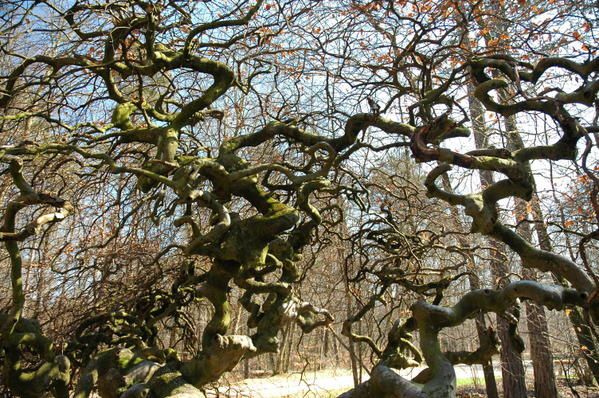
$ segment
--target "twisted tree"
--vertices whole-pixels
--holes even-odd
[[[288,322],[296,322],[306,333],[333,320],[329,313],[297,298],[292,285],[300,278],[296,263],[322,217],[310,198],[318,192],[336,195],[328,179],[339,155],[355,141],[354,130],[335,140],[302,131],[294,121],[272,121],[254,131],[217,142],[215,155],[205,144],[202,130],[220,127],[225,112],[216,108],[222,95],[233,88],[243,91],[252,89],[252,78],[264,72],[258,63],[247,76],[221,61],[237,51],[247,52],[247,62],[239,61],[238,68],[246,67],[260,55],[265,26],[278,24],[278,11],[250,25],[263,1],[250,5],[241,2],[228,10],[223,4],[184,6],[173,2],[78,3],[66,9],[52,2],[31,5],[14,3],[8,32],[17,36],[23,26],[32,31],[50,30],[57,37],[64,34],[68,41],[55,48],[4,48],[4,57],[14,65],[5,77],[0,103],[4,110],[3,131],[37,123],[52,136],[38,142],[7,136],[1,153],[16,191],[6,207],[2,237],[11,260],[12,303],[2,319],[3,381],[17,396],[40,396],[45,391],[67,397],[71,363],[76,363],[80,375],[74,396],[87,397],[95,387],[105,396],[171,396],[200,393],[200,388],[234,367],[242,358],[278,350],[277,334]],[[62,221],[73,209],[68,201],[39,190],[29,182],[36,179],[38,159],[55,164],[75,164],[74,174],[85,184],[99,175],[133,175],[142,201],[153,203],[149,217],[170,219],[171,225],[185,230],[180,241],[164,247],[154,261],[174,250],[191,261],[180,262],[179,275],[166,292],[150,287],[132,303],[121,303],[110,312],[94,314],[77,325],[72,341],[57,354],[34,320],[23,318],[24,300],[20,248],[22,242],[51,223]],[[202,332],[202,350],[187,360],[157,347],[158,321],[179,316],[178,310],[197,299],[211,302],[214,314]],[[298,161],[257,163],[244,159],[243,151],[276,140],[286,142]],[[227,293],[233,284],[246,292],[240,300],[250,315],[249,324],[255,331],[251,336],[229,334],[231,315]],[[210,267],[203,273],[196,272],[194,261],[199,255],[210,259]],[[44,13],[48,21],[27,22],[29,14]],[[242,213],[233,210],[242,200],[247,204]],[[284,14],[291,18],[304,12],[300,9]],[[37,354],[35,361],[26,357],[29,350]],[[208,125],[210,119],[217,119],[217,127]],[[50,208],[40,217],[35,213]]]
[[[0,315],[2,381],[15,396],[87,397],[96,389],[102,397],[203,396],[202,389],[246,358],[278,351],[280,331],[293,321],[306,333],[334,322],[329,312],[301,299],[296,288],[302,277],[302,252],[320,229],[339,223],[343,196],[359,204],[358,175],[345,163],[368,150],[381,151],[408,146],[417,162],[439,162],[424,181],[429,195],[455,206],[462,206],[472,219],[471,231],[501,240],[520,256],[524,266],[551,272],[570,283],[570,288],[520,280],[498,289],[473,290],[452,305],[442,306],[443,291],[463,273],[424,283],[406,277],[402,270],[375,270],[385,288],[394,284],[435,298],[414,303],[410,319],[395,323],[384,349],[350,330],[360,314],[343,325],[346,336],[371,343],[380,358],[370,380],[344,396],[451,397],[456,393],[452,363],[482,361],[496,351],[494,335],[478,352],[441,352],[438,332],[486,311],[512,316],[517,299],[532,300],[553,310],[578,305],[599,319],[594,273],[557,254],[537,249],[500,221],[497,202],[514,196],[528,201],[534,191],[530,161],[575,159],[577,143],[593,130],[569,112],[570,106],[592,106],[599,90],[597,59],[579,62],[563,58],[545,58],[533,64],[505,55],[473,56],[446,73],[432,77],[445,46],[433,58],[412,49],[389,62],[395,76],[424,83],[416,91],[404,86],[393,100],[408,92],[413,100],[405,121],[386,117],[377,106],[371,113],[343,114],[343,126],[326,130],[321,119],[310,118],[328,111],[301,112],[300,88],[284,86],[281,76],[302,78],[301,57],[312,52],[293,32],[314,15],[311,2],[187,2],[159,1],[8,2],[4,13],[0,102],[2,130],[0,161],[5,165],[3,226],[0,235],[8,255],[11,298]],[[487,109],[507,116],[536,111],[555,121],[562,135],[554,144],[512,150],[489,148],[465,153],[442,146],[448,139],[470,135],[457,96],[467,77],[474,79],[475,95]],[[23,285],[23,258],[32,262],[37,250],[53,252],[52,268],[78,287],[92,309],[71,320],[69,332],[54,341],[36,320],[23,316],[28,307]],[[418,236],[400,236],[390,213],[385,224],[369,223],[365,239],[408,260],[415,250],[426,254],[431,247]],[[183,310],[199,301],[210,303],[210,318],[201,332],[199,350],[178,353],[175,344],[165,344],[165,326],[196,331]],[[491,171],[503,178],[475,193],[452,193],[438,187],[436,181],[453,167]],[[539,88],[542,76],[555,67],[582,80],[574,90]],[[231,291],[241,292],[239,302],[248,314],[248,335],[232,334]],[[424,361],[431,368],[411,382],[391,371]],[[378,146],[363,141],[370,129],[384,133],[388,143]],[[96,281],[115,283],[112,294],[95,296]],[[98,255],[125,235],[122,252]],[[301,61],[296,68],[283,65],[277,59],[295,54]],[[49,301],[68,302],[74,293],[65,288]],[[511,99],[494,95],[509,85],[515,94]],[[133,272],[136,284],[116,284]],[[415,330],[420,336],[420,350],[410,341]],[[320,42],[322,54],[337,58]],[[358,3],[349,12],[364,12]],[[134,237],[146,245],[132,245]],[[376,305],[377,296],[363,310]]]
[[[591,161],[589,134],[597,129],[590,116],[584,117],[583,109],[593,107],[597,98],[596,79],[597,65],[592,53],[541,59],[531,63],[526,48],[536,49],[541,41],[548,50],[546,28],[554,22],[564,28],[574,21],[590,27],[581,11],[594,12],[585,2],[569,3],[553,2],[545,7],[519,7],[514,4],[504,4],[513,13],[548,12],[561,16],[554,20],[544,19],[541,25],[534,19],[517,23],[509,19],[502,19],[502,36],[510,32],[515,45],[510,48],[504,45],[506,37],[494,37],[481,21],[492,18],[493,3],[479,2],[461,5],[443,1],[420,4],[356,4],[357,34],[361,33],[379,46],[363,46],[366,56],[355,50],[352,66],[363,72],[354,75],[362,86],[386,100],[381,109],[391,117],[363,114],[364,129],[373,127],[390,135],[406,137],[404,142],[391,141],[370,150],[377,151],[408,145],[417,162],[438,162],[424,182],[429,196],[462,208],[472,219],[471,232],[480,233],[504,243],[521,257],[522,266],[551,273],[560,280],[567,280],[587,298],[585,306],[596,319],[595,289],[597,281],[593,265],[583,262],[578,264],[549,250],[540,250],[507,225],[500,211],[501,203],[513,198],[529,201],[535,189],[531,163],[541,160],[553,162],[566,161],[587,163]],[[432,250],[434,245],[421,239],[422,234],[430,236],[430,231],[410,235],[405,233],[406,227],[390,221],[391,217],[385,216],[373,234],[373,221],[359,232],[368,243],[364,254],[373,260],[363,274],[368,276],[367,282],[376,286],[375,293],[346,323],[345,332],[351,340],[368,343],[379,363],[369,381],[345,396],[379,395],[398,396],[451,396],[456,393],[450,377],[441,376],[439,362],[412,383],[387,370],[412,365],[413,361],[389,359],[389,353],[403,354],[407,333],[419,329],[421,338],[426,331],[424,317],[396,323],[386,340],[387,348],[381,348],[369,337],[352,333],[350,326],[384,302],[386,291],[398,289],[423,296],[435,294],[435,287],[446,285],[448,268],[435,270],[437,277],[430,276],[424,285],[408,272],[421,253]],[[480,117],[471,121],[475,130],[485,129],[485,111],[497,117],[526,120],[532,138],[524,148],[513,148],[499,140],[472,151],[458,149],[465,141],[453,145],[449,138],[469,136],[468,108],[480,104]],[[469,170],[475,170],[489,177],[478,192],[454,193],[451,180]],[[515,334],[518,311],[515,305],[498,313],[509,320],[509,330],[516,348],[523,350],[522,340]],[[449,353],[443,354],[428,340],[421,348],[452,359],[468,357]],[[477,25],[481,36],[487,39],[488,46],[480,50],[478,36],[469,34],[468,29]],[[559,134],[552,135],[539,129],[531,120],[542,120]],[[588,142],[581,160],[579,150],[581,138]],[[565,75],[577,83],[569,85],[555,77]],[[493,310],[480,308],[470,313],[471,317]],[[452,240],[464,246],[458,230]],[[433,235],[438,248],[448,248],[447,243],[439,245],[438,236]],[[585,41],[577,30],[572,36],[577,41]],[[432,303],[440,304],[443,295],[438,293]],[[460,166],[457,174],[449,174],[451,166]],[[474,356],[485,362],[490,358],[479,353]],[[541,135],[549,144],[535,144]],[[436,333],[445,326],[431,326]],[[563,37],[559,43],[568,43],[571,38]],[[428,364],[436,361],[424,354]],[[498,292],[509,287],[499,286]],[[458,270],[452,277],[460,277]]]
[[[539,112],[552,119],[560,129],[561,135],[553,144],[520,148],[511,151],[505,148],[489,148],[462,153],[439,145],[445,140],[469,134],[462,124],[452,120],[447,111],[421,127],[399,123],[378,115],[366,114],[353,116],[364,127],[373,126],[388,133],[407,137],[413,157],[420,162],[440,162],[428,174],[424,182],[428,195],[442,200],[454,206],[463,206],[465,213],[472,218],[471,231],[490,236],[504,243],[521,257],[523,267],[549,272],[568,281],[574,289],[555,286],[545,286],[529,281],[514,282],[497,290],[476,290],[465,295],[452,307],[438,306],[440,300],[433,304],[421,301],[412,306],[412,317],[389,336],[388,344],[394,346],[383,351],[400,352],[402,340],[394,337],[395,333],[404,334],[415,330],[419,331],[422,354],[431,370],[410,382],[389,369],[389,359],[383,356],[373,371],[372,379],[342,396],[347,397],[377,395],[403,397],[446,397],[455,395],[455,376],[451,360],[468,362],[477,357],[486,361],[489,357],[478,352],[467,354],[442,353],[437,334],[444,328],[457,325],[481,312],[495,312],[513,318],[512,310],[517,298],[533,301],[550,309],[559,309],[566,305],[583,306],[596,323],[599,309],[596,294],[596,276],[591,268],[584,269],[567,258],[535,247],[516,232],[502,223],[498,213],[498,202],[507,198],[514,197],[529,201],[534,191],[534,181],[529,162],[542,159],[551,161],[576,159],[578,141],[594,130],[595,126],[585,126],[567,110],[569,105],[592,106],[596,100],[599,86],[594,78],[599,64],[595,59],[581,63],[561,58],[546,58],[534,65],[503,55],[473,59],[465,66],[475,83],[475,96],[487,109],[508,117],[523,112]],[[449,172],[452,165],[468,169],[491,171],[503,176],[500,180],[482,188],[480,192],[460,194],[445,190],[437,185],[437,180]],[[560,68],[581,78],[582,84],[569,92],[559,90],[552,96],[553,90],[544,89],[541,93],[534,93],[534,86],[550,68]],[[432,90],[425,100],[427,105],[438,104],[447,107],[447,97],[441,97],[442,90]],[[515,95],[506,99],[495,92],[511,86]],[[395,279],[383,280],[383,286],[393,283],[406,284],[401,275]],[[404,250],[414,250],[404,243]],[[450,86],[453,76],[444,83]],[[389,252],[395,254],[399,249],[393,248]],[[426,288],[433,288],[436,284],[427,284]],[[494,70],[493,78],[487,73]],[[411,290],[417,290],[418,286],[411,286]]]

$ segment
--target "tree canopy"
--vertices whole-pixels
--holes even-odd
[[[446,352],[438,334],[482,313],[498,313],[516,325],[519,300],[531,301],[550,309],[577,308],[592,328],[599,319],[598,279],[594,262],[597,228],[598,71],[594,2],[396,1],[392,2],[242,1],[6,1],[1,7],[0,108],[3,218],[0,240],[4,243],[1,286],[9,293],[0,299],[0,335],[3,385],[17,397],[88,397],[96,388],[101,397],[204,397],[201,390],[246,359],[280,350],[280,334],[293,323],[306,333],[342,322],[342,333],[352,341],[367,344],[375,356],[371,379],[342,396],[453,397],[456,389],[455,363],[485,363],[498,349],[493,331],[475,352]],[[538,204],[536,174],[566,164],[578,168],[585,189],[577,200],[585,203],[575,257],[526,236],[521,227],[537,222],[525,214],[512,226],[507,203]],[[337,320],[326,307],[306,299],[301,289],[319,268],[318,253],[337,247],[347,249],[335,259],[347,282],[370,286],[369,297],[349,319]],[[477,287],[471,277],[471,291],[447,298],[449,286],[476,274],[474,260],[485,248],[484,238],[504,245],[517,256],[523,270],[541,271],[555,278],[551,284],[525,277]],[[378,341],[351,328],[399,288],[413,299],[405,315],[392,314],[393,324]],[[208,304],[209,317],[200,329],[190,314],[190,307]],[[423,363],[429,368],[412,381],[393,371]],[[246,334],[236,326],[236,308],[245,311]],[[556,222],[563,234],[574,228],[573,219]],[[166,339],[170,332],[181,335],[188,346]],[[35,277],[51,286],[27,287]],[[373,168],[371,161],[381,158],[388,163]],[[519,337],[512,327],[510,335],[517,345]]]

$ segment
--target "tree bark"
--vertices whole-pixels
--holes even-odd
[[[507,320],[497,316],[497,321],[498,335],[501,341],[502,384],[505,398],[520,398],[526,396],[526,387],[525,383],[524,370],[520,353],[516,352],[511,340],[509,330],[510,326]],[[469,83],[468,87],[469,109],[470,115],[473,125],[473,133],[475,141],[475,145],[477,149],[482,149],[488,147],[487,142],[486,129],[484,121],[484,110],[482,104],[475,98],[473,85]],[[494,258],[491,262],[491,269],[494,279],[497,280],[509,274],[509,270],[507,266],[497,255],[505,251],[501,244],[495,241],[490,242],[493,248]],[[493,184],[494,180],[492,172],[482,169],[479,173],[481,185],[486,186]]]
[[[525,305],[530,345],[530,351],[534,374],[534,387],[536,396],[546,398],[557,398],[558,396],[550,344],[546,317],[544,309],[533,303],[527,301]],[[532,229],[526,221],[529,215],[528,206],[523,199],[515,198],[515,213],[518,233],[528,242],[532,242]],[[509,150],[516,150],[524,148],[524,143],[517,129],[515,117],[504,118],[507,132],[507,146]],[[534,281],[538,280],[536,270],[523,268],[522,273],[524,278]],[[503,92],[507,98],[511,93]]]
[[[358,386],[361,382],[361,379],[359,373],[360,364],[356,357],[355,347],[353,341],[350,337],[348,340],[349,348],[349,353],[352,372],[354,386]],[[345,275],[344,284],[345,288],[346,304],[347,318],[352,317],[352,303],[351,296],[349,288],[349,282],[347,279],[347,275]],[[339,247],[339,257],[344,259],[344,249]]]
[[[558,394],[556,384],[553,362],[553,356],[551,352],[550,341],[548,337],[548,329],[546,317],[544,309],[534,303],[526,302],[526,307],[527,323],[529,335],[531,358],[533,364],[534,376],[534,383],[535,395],[538,397],[557,398]],[[537,280],[536,272],[527,269],[522,275],[529,280]]]
[[[510,332],[510,328],[514,326],[506,319],[497,315],[497,321],[498,335],[501,341],[501,347],[500,354],[502,366],[502,381],[504,398],[519,398],[526,397],[526,391],[525,376],[521,353],[515,345]],[[499,279],[510,273],[509,269],[505,263],[501,260],[493,259],[491,264],[492,274],[495,279]],[[492,242],[492,246],[494,246],[496,253],[500,253],[501,247],[496,242]]]
[[[527,301],[525,304],[530,345],[530,351],[534,374],[534,383],[535,395],[538,397],[557,398],[558,395],[557,390],[550,344],[548,336],[548,329],[546,317],[544,309],[533,303]],[[516,215],[518,219],[526,218],[526,205],[522,200],[517,200],[516,205]],[[521,224],[519,232],[529,243],[532,239],[532,232],[528,224]],[[523,268],[521,273],[525,279],[536,281],[538,280],[536,271],[531,269]]]
[[[499,398],[497,383],[495,377],[494,369],[492,359],[489,362],[482,365],[485,382],[485,386],[486,392],[488,398]],[[486,332],[486,323],[483,314],[479,314],[475,319],[475,323],[478,337],[480,344],[487,337]],[[476,278],[470,277],[471,288],[474,290],[480,288],[477,283],[473,284],[473,280],[477,282]]]
[[[482,364],[486,393],[488,398],[499,398],[492,358],[489,362]],[[482,345],[483,341],[487,338],[487,325],[483,314],[478,314],[475,319],[475,323],[479,345]],[[471,290],[476,290],[481,288],[480,278],[469,273],[468,278]],[[451,211],[456,221],[459,225],[458,227],[461,232],[467,230],[461,221],[460,216],[456,207],[451,207]],[[453,188],[448,177],[445,173],[442,178],[444,189],[448,192],[453,192]],[[472,255],[468,255],[469,268],[474,270],[476,266],[474,258]],[[468,245],[467,239],[459,235],[458,240],[460,244],[465,247]]]
[[[569,320],[575,332],[578,342],[581,347],[587,347],[588,351],[583,349],[583,355],[586,363],[593,376],[595,383],[599,383],[599,357],[596,344],[589,324],[584,318],[578,308],[572,308],[567,314]],[[541,249],[548,251],[552,251],[553,249],[546,225],[543,221],[544,217],[542,209],[539,200],[535,197],[532,202],[532,206],[535,222],[534,226]],[[553,274],[553,278],[557,283],[564,284],[565,281]]]

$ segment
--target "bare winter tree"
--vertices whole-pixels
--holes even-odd
[[[530,300],[550,309],[580,306],[595,323],[599,318],[596,277],[587,260],[584,268],[569,259],[535,246],[501,221],[497,203],[508,198],[530,199],[535,189],[530,162],[576,160],[577,145],[595,130],[572,110],[592,107],[597,99],[599,62],[590,55],[586,60],[551,57],[530,62],[505,54],[453,57],[462,39],[455,25],[442,19],[445,2],[434,3],[441,25],[425,25],[429,9],[415,18],[381,2],[338,8],[323,4],[336,28],[313,27],[316,3],[308,1],[116,1],[106,2],[16,1],[3,4],[0,93],[4,207],[0,240],[4,243],[10,300],[1,299],[0,332],[3,384],[14,396],[89,397],[95,389],[101,397],[202,397],[202,389],[246,359],[279,350],[279,333],[292,323],[306,333],[335,321],[330,312],[300,298],[297,287],[303,281],[302,257],[320,231],[338,226],[344,209],[350,216],[367,192],[351,161],[400,147],[408,148],[417,162],[431,164],[423,185],[441,215],[440,205],[461,206],[472,219],[471,231],[500,240],[521,257],[523,267],[555,273],[568,287],[521,280],[493,289],[474,289],[451,303],[442,303],[445,288],[464,275],[456,268],[422,281],[418,268],[402,269],[416,252],[433,257],[447,251],[467,259],[470,247],[455,248],[414,224],[415,231],[402,230],[391,206],[379,206],[387,218],[363,223],[357,237],[367,243],[358,250],[392,251],[400,261],[358,272],[376,274],[381,290],[397,285],[420,295],[407,318],[393,323],[384,349],[350,329],[361,313],[344,323],[344,335],[370,344],[378,355],[371,379],[343,396],[452,397],[456,391],[454,362],[479,362],[497,349],[494,335],[475,352],[441,352],[438,334],[484,312],[495,312],[514,321],[517,300]],[[354,46],[369,47],[350,36],[352,17],[366,18],[376,32],[385,32],[374,17],[396,18],[417,28],[409,46],[374,59],[389,72],[389,103],[371,97],[371,112],[361,114],[339,100],[336,90],[365,86],[358,77],[360,69],[341,55]],[[470,135],[461,99],[470,80],[476,97],[486,109],[506,117],[536,112],[552,121],[560,133],[553,143],[514,149],[489,147],[468,152],[444,146],[447,140]],[[501,178],[473,193],[442,189],[438,182],[453,167],[492,172]],[[67,307],[72,315],[59,331],[42,326],[44,308]],[[247,315],[247,334],[234,332],[231,296],[234,291]],[[45,284],[56,278],[60,289],[43,298],[25,291],[30,276]],[[392,370],[425,361],[429,368],[414,381],[403,379]],[[208,304],[206,324],[199,331],[186,311],[202,303]],[[576,87],[553,86],[547,76],[556,70],[579,80]],[[406,113],[386,115],[394,101],[407,101]],[[426,37],[444,30],[452,45]],[[346,96],[356,107],[367,97],[351,93]],[[314,87],[295,82],[314,74]],[[190,347],[178,345],[177,334],[184,334]],[[497,91],[510,87],[513,97],[498,96]],[[376,80],[381,70],[366,64]],[[375,296],[363,311],[372,309],[380,297]],[[410,340],[418,331],[420,348]],[[382,188],[370,185],[372,196]]]

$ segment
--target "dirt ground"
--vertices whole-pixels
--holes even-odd
[[[354,384],[350,369],[330,369],[316,372],[293,373],[284,375],[279,375],[271,377],[246,379],[242,381],[222,382],[219,387],[207,391],[209,398],[295,398],[332,398],[350,389]],[[476,388],[470,385],[473,379],[482,376],[478,369],[460,365],[456,370],[458,381],[458,397],[463,398],[482,398],[486,397],[484,386]],[[599,388],[580,385],[569,386],[561,379],[559,385],[560,398],[599,398]],[[531,385],[528,397],[535,397],[534,392]],[[409,373],[405,375],[406,377],[410,377]]]
[[[569,385],[563,380],[558,380],[558,392],[560,398],[599,398],[599,387],[591,387],[573,383]],[[458,388],[458,398],[485,398],[486,396],[484,389],[480,388],[476,389],[472,387],[465,387],[467,386]],[[532,389],[528,391],[528,397],[535,397],[534,391]]]

